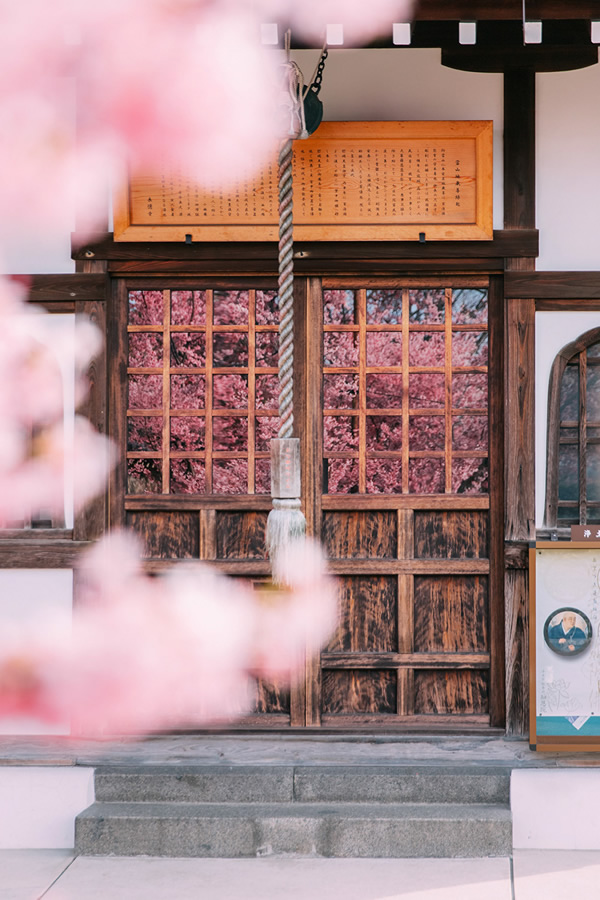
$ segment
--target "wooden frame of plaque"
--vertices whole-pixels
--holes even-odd
[[[423,121],[419,122],[324,122],[310,139],[295,141],[293,165],[294,191],[294,238],[306,241],[373,240],[488,240],[492,238],[493,121]],[[275,162],[256,178],[241,178],[229,189],[206,190],[175,172],[132,177],[115,199],[114,239],[120,241],[274,241],[278,239],[277,166]]]

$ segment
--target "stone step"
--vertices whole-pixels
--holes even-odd
[[[502,767],[406,766],[225,766],[164,766],[114,767],[97,769],[95,778],[96,800],[106,802],[237,802],[317,802],[444,803],[509,804],[510,770]]]
[[[420,803],[244,803],[96,802],[76,818],[75,853],[83,855],[153,856],[172,857],[250,857],[274,854],[312,855],[327,857],[484,857],[510,855],[512,848],[511,811],[503,806],[486,804]]]

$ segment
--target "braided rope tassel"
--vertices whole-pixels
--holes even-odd
[[[293,361],[294,351],[293,306],[293,215],[292,158],[293,142],[291,138],[282,145],[279,156],[279,292],[280,310],[279,333],[279,378],[280,384],[279,407],[280,420],[279,437],[271,442],[272,500],[273,507],[267,519],[266,542],[272,566],[273,581],[278,584],[286,584],[286,564],[288,551],[295,541],[303,537],[306,527],[305,519],[301,510],[300,461],[299,439],[293,437]]]

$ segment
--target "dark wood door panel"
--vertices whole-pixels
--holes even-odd
[[[488,578],[478,576],[443,576],[427,577],[417,576],[414,580],[414,652],[450,651],[461,652],[474,652],[487,650],[489,644],[488,631]]]

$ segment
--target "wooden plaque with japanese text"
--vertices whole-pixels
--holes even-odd
[[[295,141],[293,164],[294,239],[298,240],[488,240],[492,238],[492,154],[493,123],[489,121],[432,121],[424,122],[325,122],[310,139]],[[257,177],[242,173],[227,189],[200,187],[179,172],[165,170],[154,176],[135,176],[116,200],[114,238],[119,241],[274,241],[278,239],[278,200],[277,167],[275,162]]]

